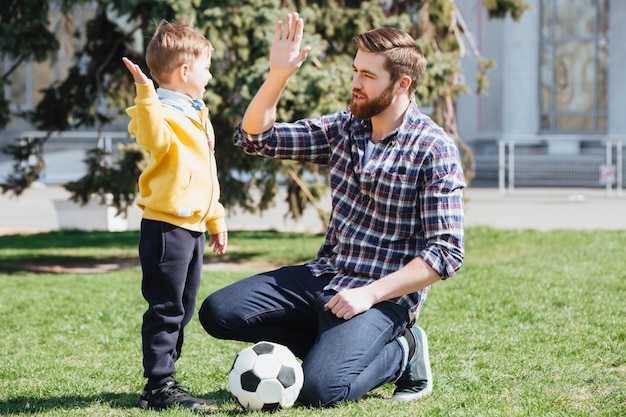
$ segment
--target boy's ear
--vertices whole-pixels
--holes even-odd
[[[179,80],[183,82],[187,82],[187,75],[190,69],[189,65],[187,64],[182,64],[176,69],[175,73]]]

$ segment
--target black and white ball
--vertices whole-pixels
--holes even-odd
[[[240,351],[234,361],[228,380],[230,391],[245,410],[272,410],[279,407],[286,408],[290,407],[295,403],[303,384],[304,379],[302,367],[293,353],[285,346],[270,342],[262,341]]]

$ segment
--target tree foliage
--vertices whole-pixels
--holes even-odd
[[[212,71],[214,78],[208,86],[206,96],[217,138],[216,152],[222,187],[222,200],[226,206],[240,206],[248,210],[265,209],[271,204],[282,180],[287,185],[290,214],[297,218],[310,203],[324,216],[315,203],[325,189],[326,175],[324,168],[307,164],[252,158],[233,148],[232,136],[249,102],[265,78],[268,70],[268,59],[275,25],[288,11],[297,10],[305,20],[304,43],[313,47],[308,59],[290,82],[281,100],[278,111],[278,119],[288,121],[336,111],[347,107],[351,96],[351,64],[354,52],[350,46],[352,37],[371,28],[389,26],[405,29],[417,39],[428,60],[427,73],[416,94],[418,102],[433,109],[433,116],[458,142],[464,156],[466,174],[470,180],[473,175],[473,159],[471,151],[457,134],[454,101],[468,90],[460,80],[460,56],[468,49],[475,53],[480,67],[478,87],[486,87],[486,72],[494,63],[478,55],[477,49],[467,47],[468,34],[453,0],[385,1],[317,0],[98,0],[96,13],[87,26],[86,41],[76,55],[65,79],[54,83],[44,90],[43,98],[26,117],[38,130],[61,131],[84,126],[102,128],[131,104],[134,93],[132,79],[121,62],[121,56],[128,56],[147,70],[144,59],[145,47],[159,20],[189,19],[207,36],[215,48]],[[28,60],[43,61],[54,58],[60,42],[49,29],[48,13],[51,2],[47,0],[3,0],[0,11],[0,53],[18,63]],[[88,156],[88,175],[76,183],[66,185],[77,201],[87,202],[92,193],[121,193],[114,187],[107,187],[112,171],[102,170],[102,156],[96,152]],[[36,178],[37,172],[24,168],[24,150],[14,146],[4,151],[18,156],[11,182],[3,185],[3,192],[10,190],[18,194]],[[481,0],[491,16],[501,18],[509,15],[518,19],[528,7],[522,0]],[[73,6],[83,4],[87,0],[57,0],[61,12],[70,15]],[[0,99],[0,129],[9,122],[8,102]],[[8,82],[13,67],[5,70],[0,81],[0,87]],[[128,157],[138,166],[137,153],[131,150]],[[30,149],[41,155],[44,142]],[[122,201],[133,198],[127,191]]]
[[[23,60],[30,59],[40,62],[48,59],[59,46],[58,40],[48,29],[48,18],[49,2],[45,0],[5,0],[0,5],[0,52],[3,58],[8,57],[13,59],[12,65],[4,69],[0,82],[0,92],[7,85],[10,76]],[[8,99],[7,101],[2,93],[0,97],[0,128],[4,128],[11,120]],[[36,32],[38,36],[33,36]]]
[[[146,165],[145,154],[140,145],[134,143],[125,146],[120,145],[120,157],[115,161],[111,161],[111,154],[99,148],[90,149],[84,162],[88,165],[87,174],[78,180],[69,183],[64,187],[72,194],[71,201],[85,205],[92,199],[94,195],[98,196],[100,203],[111,204],[118,209],[118,214],[125,215],[130,207],[135,201],[137,179]]]

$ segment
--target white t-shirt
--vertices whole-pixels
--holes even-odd
[[[369,160],[373,151],[375,144],[372,142],[368,140],[366,145],[365,152],[363,158],[362,165],[365,166]]]

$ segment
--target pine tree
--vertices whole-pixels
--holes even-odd
[[[291,80],[279,104],[278,119],[288,121],[334,112],[347,107],[351,96],[352,59],[355,51],[349,46],[353,36],[375,27],[390,26],[406,30],[417,39],[428,60],[427,73],[415,96],[419,104],[433,108],[432,116],[457,141],[464,157],[464,167],[469,180],[473,175],[473,159],[471,150],[457,134],[454,104],[461,94],[470,93],[459,80],[461,51],[470,50],[476,54],[479,67],[479,89],[487,86],[486,72],[495,64],[477,54],[453,0],[379,1],[328,0],[324,1],[290,0],[133,0],[98,0],[94,19],[89,22],[84,47],[78,52],[65,80],[55,83],[45,90],[43,99],[27,117],[37,129],[53,132],[85,126],[101,129],[131,104],[134,93],[133,81],[120,61],[124,55],[141,64],[147,73],[143,57],[146,43],[160,20],[191,19],[196,27],[204,32],[215,48],[212,70],[214,77],[207,89],[206,97],[217,138],[216,153],[222,187],[222,200],[226,206],[240,206],[248,210],[263,210],[272,203],[281,181],[286,182],[290,214],[297,219],[309,204],[313,204],[324,219],[328,215],[316,205],[326,186],[325,168],[308,164],[252,158],[233,149],[232,136],[249,102],[265,78],[268,70],[268,59],[275,25],[288,11],[297,10],[305,20],[304,44],[314,47],[306,62]],[[0,8],[0,44],[0,53],[18,62],[29,59],[44,61],[54,56],[60,43],[48,29],[49,0],[4,0]],[[115,199],[122,212],[136,191],[136,182],[126,177],[123,184],[109,178],[121,164],[137,163],[132,173],[139,174],[137,149],[131,148],[107,170],[95,169],[94,158],[102,160],[102,155],[92,152],[88,158],[89,172],[82,180],[66,185],[76,201],[87,202],[93,194],[111,193],[125,197]],[[41,167],[44,140],[26,150],[17,145],[4,150],[16,159],[15,172],[8,183],[2,184],[3,192],[11,191],[18,195],[36,179]],[[518,20],[528,7],[522,0],[481,0],[491,17],[501,18],[509,15]],[[8,103],[0,98],[0,130],[9,122]],[[61,0],[62,13],[72,14],[72,6],[82,4],[86,0]],[[31,170],[24,170],[24,160],[30,158],[30,152],[40,158]],[[13,68],[5,68],[0,87],[6,82]],[[104,100],[109,104],[105,112],[97,104]],[[144,43],[136,47],[137,33]],[[106,172],[107,181],[96,180]],[[107,189],[106,183],[117,184]]]

